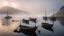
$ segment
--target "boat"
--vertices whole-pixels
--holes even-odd
[[[43,18],[45,21],[45,23],[48,19],[48,18],[46,14],[46,10],[45,12],[45,16],[43,16]]]
[[[47,18],[49,17],[45,16],[42,18],[47,21]]]
[[[22,33],[29,36],[37,36],[35,32],[37,28],[38,27],[31,27],[23,25],[19,25],[19,28],[21,29],[17,30],[17,28],[12,32],[18,33]]]
[[[53,24],[50,24],[46,22],[48,19],[48,17],[46,15],[46,10],[45,12],[45,16],[42,18],[46,21],[43,23],[41,23],[43,28],[49,30],[49,31],[53,31],[52,26],[53,28]]]
[[[29,20],[25,19],[22,19],[22,22],[26,24],[29,24]]]
[[[42,23],[42,26],[43,28],[53,32],[55,30],[52,29],[53,25],[53,24],[46,23]]]
[[[36,22],[37,18],[29,18],[29,20],[35,23],[37,23],[37,20]]]
[[[7,26],[9,24],[9,20],[13,17],[9,16],[8,12],[7,11],[7,16],[5,16],[6,22],[7,20]],[[6,24],[1,24],[4,25]]]

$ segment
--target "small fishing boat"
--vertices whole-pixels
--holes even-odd
[[[47,18],[49,17],[45,16],[42,18],[47,21],[49,19]]]
[[[8,12],[7,11],[7,16],[3,17],[5,18],[7,22],[6,21],[7,25],[9,25],[9,20],[13,17],[9,16]],[[1,24],[4,25],[5,25],[5,23]]]
[[[53,31],[52,26],[53,28],[53,24],[50,24],[46,22],[48,19],[48,17],[46,15],[46,10],[45,12],[45,16],[43,18],[45,21],[45,23],[41,23],[43,28],[49,30],[49,31]]]
[[[29,24],[29,20],[25,19],[22,19],[22,22],[26,24]]]
[[[46,12],[45,10],[45,16],[43,16],[43,18],[45,21],[45,23],[48,19]]]
[[[53,25],[53,24],[46,23],[42,23],[42,26],[43,28],[53,32],[55,30],[52,29]]]
[[[29,20],[35,23],[37,23],[37,20],[36,22],[37,18],[29,18]]]
[[[32,27],[21,25],[19,25],[19,30],[17,30],[17,28],[12,32],[19,33],[23,33],[30,36],[37,36],[35,32],[37,28],[38,27]]]

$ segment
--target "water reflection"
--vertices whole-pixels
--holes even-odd
[[[60,22],[63,27],[64,25],[64,19],[59,19],[58,21]]]
[[[30,26],[28,26],[28,28],[24,26],[21,27],[21,28],[18,29],[21,29],[20,33],[16,33],[12,31],[15,30],[17,31],[16,29],[17,29],[16,27],[18,27],[18,26],[20,27],[18,24],[20,23],[15,23],[7,27],[6,27],[5,26],[1,25],[2,23],[0,25],[0,33],[2,35],[4,33],[4,36],[7,31],[7,36],[8,36],[8,34],[10,35],[11,34],[11,35],[17,35],[17,36],[27,36],[30,35],[30,36],[63,36],[64,35],[63,33],[64,33],[64,27],[61,26],[60,23],[64,24],[64,20],[63,21],[59,23],[58,21],[60,21],[60,20],[55,21],[55,24],[51,23],[51,21],[47,21],[48,23],[45,24],[45,23],[43,23],[44,22],[44,20],[42,20],[42,19],[38,18],[40,20],[36,25],[38,25],[39,27],[36,30],[32,31],[32,29],[33,27],[31,26],[31,22],[30,22]],[[40,21],[42,21],[41,23]],[[40,27],[39,25],[41,25]],[[24,29],[26,29],[25,31]],[[37,32],[39,33],[37,34]],[[41,27],[41,26],[43,26]],[[28,30],[28,29],[30,29]],[[19,30],[18,31],[19,32]],[[53,31],[51,32],[51,31]],[[23,23],[22,24],[23,24]],[[32,23],[33,24],[33,23]],[[54,28],[53,28],[54,27]],[[4,29],[5,29],[5,30]],[[53,33],[54,32],[54,33]]]

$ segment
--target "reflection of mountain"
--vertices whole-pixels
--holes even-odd
[[[53,15],[56,17],[64,17],[64,6],[62,6],[58,12]]]
[[[62,26],[64,26],[64,20],[59,20]]]
[[[0,10],[0,14],[6,14],[6,12],[9,12],[9,14],[21,14],[19,13],[24,14],[22,13],[27,14],[28,14],[28,13],[22,10],[17,9],[12,7],[6,6],[2,7]]]
[[[56,16],[59,21],[60,21],[61,25],[64,25],[64,6],[62,6],[58,12],[54,14],[55,18]]]
[[[64,25],[64,6],[62,6],[58,12],[54,14],[54,17],[56,17],[57,20],[60,21],[61,25]],[[53,16],[53,15],[51,16],[52,18]]]

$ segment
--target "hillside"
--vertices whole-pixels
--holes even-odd
[[[64,6],[62,6],[58,12],[53,15],[56,17],[64,17]]]

